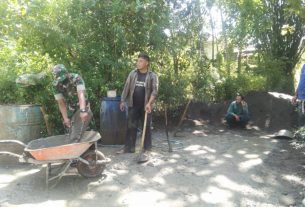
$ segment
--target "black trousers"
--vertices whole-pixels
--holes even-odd
[[[128,120],[127,133],[125,143],[125,147],[128,149],[133,150],[135,149],[137,134],[139,125],[140,123],[140,127],[141,131],[143,129],[144,121],[145,114],[144,107],[129,107],[128,110]],[[150,112],[147,116],[146,133],[145,132],[144,149],[149,151],[152,147],[151,130],[151,114]]]

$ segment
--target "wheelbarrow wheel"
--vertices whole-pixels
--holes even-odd
[[[82,157],[82,158],[89,162],[89,165],[86,164],[82,162],[78,162],[77,169],[80,175],[81,175],[87,178],[93,178],[98,176],[101,175],[104,170],[106,165],[104,164],[99,164],[95,161],[101,160],[105,160],[106,159],[103,153],[99,151],[95,151],[91,150],[83,154]]]

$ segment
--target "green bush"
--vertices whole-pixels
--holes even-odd
[[[235,96],[237,92],[243,94],[245,94],[250,91],[265,91],[266,80],[267,79],[262,76],[254,76],[253,74],[243,73],[238,76],[234,77],[230,77],[226,78],[223,82],[219,82],[215,87],[215,97],[216,101],[226,100],[230,99]]]

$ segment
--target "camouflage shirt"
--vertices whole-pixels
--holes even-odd
[[[68,112],[75,112],[79,107],[79,103],[77,91],[84,91],[85,89],[85,84],[81,76],[75,73],[69,73],[68,77],[64,80],[62,81],[57,79],[53,81],[53,90],[54,96],[56,100],[65,99],[67,105],[68,113],[68,115],[72,115]]]

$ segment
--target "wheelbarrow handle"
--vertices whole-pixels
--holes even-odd
[[[27,145],[22,142],[18,140],[0,140],[0,145],[3,144],[17,144],[23,147],[24,149]],[[23,155],[21,154],[19,154],[7,151],[0,151],[0,156],[4,155],[5,156],[9,156],[14,157],[20,159],[18,160],[22,159]]]
[[[1,155],[14,157],[19,159],[23,156],[22,155],[10,152],[6,151],[0,151],[0,157]]]
[[[24,147],[28,146],[24,143],[18,140],[0,140],[0,144],[13,144],[11,143],[16,144],[18,144]]]

